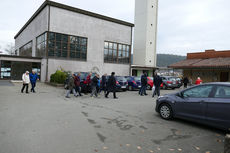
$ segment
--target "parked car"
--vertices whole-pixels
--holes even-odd
[[[163,88],[164,89],[168,89],[169,88],[174,89],[178,87],[178,84],[175,77],[169,76],[161,76],[163,83],[162,89]]]
[[[115,76],[115,77],[117,81],[121,87],[121,90],[125,91],[128,90],[128,83],[127,79],[123,76]]]
[[[128,84],[128,89],[131,90],[140,89],[141,87],[141,78],[140,77],[130,76],[125,76],[126,80],[127,78]]]
[[[180,88],[183,84],[182,80],[180,79],[182,78],[177,77],[175,78],[177,82],[176,81],[177,87],[175,88]]]
[[[230,117],[229,113],[230,107],[230,83],[222,83],[219,82],[215,83],[208,83],[194,86],[176,93],[167,95],[161,96],[156,100],[156,105],[155,109],[160,115],[163,119],[167,119],[178,118],[189,120],[200,123],[205,124],[218,128],[225,130],[230,130]]]
[[[147,77],[147,90],[151,90],[153,86],[154,82],[153,84],[153,77]]]

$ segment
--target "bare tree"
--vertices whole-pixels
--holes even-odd
[[[15,47],[13,43],[8,43],[10,44],[7,44],[4,50],[9,54],[12,55],[16,54],[15,53]]]

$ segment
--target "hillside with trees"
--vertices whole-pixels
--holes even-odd
[[[157,54],[157,67],[166,67],[172,64],[183,60],[186,59],[186,56],[173,55],[169,54]]]

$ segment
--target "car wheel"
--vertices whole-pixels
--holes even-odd
[[[163,88],[164,89],[165,89],[166,91],[167,87],[164,83]]]
[[[148,90],[151,90],[151,86],[149,85],[148,84],[146,89]]]
[[[164,119],[168,120],[172,118],[173,114],[172,109],[168,104],[162,104],[161,106],[160,104],[159,110],[160,116]]]
[[[132,86],[130,86],[128,87],[129,91],[133,90]]]

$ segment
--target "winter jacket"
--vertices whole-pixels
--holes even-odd
[[[157,75],[155,76],[154,77],[154,86],[156,87],[160,87],[160,86],[162,83],[163,82],[161,77]]]
[[[146,75],[142,75],[141,78],[141,84],[142,86],[146,86],[147,84],[147,76]]]
[[[91,84],[91,76],[89,74],[86,79],[86,84],[89,85]]]
[[[101,86],[104,87],[106,86],[106,81],[107,83],[106,76],[103,75],[102,78]]]
[[[31,73],[29,75],[31,84],[32,83],[36,83],[37,79],[38,79],[38,75],[35,73],[36,74]]]
[[[23,83],[25,84],[29,84],[30,82],[30,77],[28,73],[28,76],[25,72],[22,76]]]
[[[74,80],[75,86],[80,86],[80,77],[79,76],[75,76]]]
[[[201,79],[197,79],[195,83],[197,85],[201,84],[202,82],[202,80]]]
[[[186,76],[183,80],[184,85],[185,84],[189,83],[189,81],[187,77]]]
[[[95,76],[94,76],[91,83],[92,83],[92,86],[97,86],[98,82],[98,78]]]
[[[75,88],[74,79],[75,78],[71,77],[70,76],[68,84],[69,90],[73,90],[71,89]]]
[[[111,92],[112,91],[116,89],[116,80],[114,76],[113,75],[109,77],[108,82],[108,88]]]

